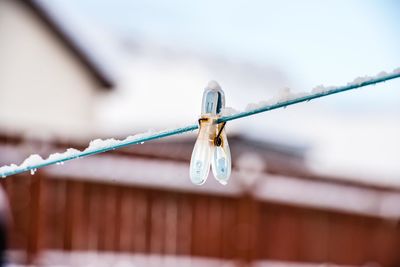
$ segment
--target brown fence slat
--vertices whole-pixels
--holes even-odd
[[[150,203],[149,201],[150,206],[149,210],[150,214],[149,230],[149,252],[153,254],[163,254],[164,252],[165,224],[166,226],[166,214],[165,199],[166,201],[165,193],[151,192],[150,195]]]
[[[193,226],[193,207],[191,202],[191,198],[186,194],[181,194],[178,198],[178,203],[177,236],[177,254],[182,255],[191,255],[192,247],[192,231],[194,231]]]
[[[133,243],[134,234],[132,234],[135,230],[136,225],[134,223],[134,200],[133,189],[128,187],[124,188],[120,188],[120,206],[119,229],[119,251],[126,252],[133,250],[134,241]]]
[[[30,177],[26,174],[21,174],[13,177],[12,182],[9,183],[7,187],[7,191],[11,208],[12,224],[10,234],[10,248],[15,249],[20,249],[27,250],[28,246],[29,231],[29,227],[30,217],[31,213],[29,212],[30,208],[31,195],[30,192]]]
[[[149,198],[145,190],[142,191],[135,188],[132,193],[134,198],[133,199],[133,209],[132,211],[134,215],[134,228],[132,228],[131,233],[133,237],[133,252],[137,252],[142,253],[148,252],[148,245],[150,239],[149,234],[150,236],[150,230],[149,223],[151,211],[149,202]]]
[[[40,174],[36,174],[38,175],[24,178],[30,180],[30,194],[29,213],[30,213],[29,217],[28,244],[27,250],[28,262],[32,262],[35,260],[36,256],[40,250],[39,244],[42,243],[38,240],[42,237],[41,228],[41,223],[42,219],[41,218],[42,214],[41,205],[41,201],[42,181],[43,179]]]
[[[87,250],[88,239],[88,221],[89,219],[88,214],[88,210],[86,205],[85,192],[85,183],[81,181],[74,181],[70,184],[68,192],[70,196],[67,199],[67,203],[69,202],[70,209],[69,214],[70,218],[66,220],[71,222],[69,227],[71,232],[70,242],[70,246],[71,250]]]
[[[107,251],[115,251],[115,245],[117,241],[117,237],[116,228],[118,211],[119,207],[117,207],[117,187],[113,185],[103,185],[103,203],[101,203],[102,207],[101,218],[102,216],[102,225],[101,229],[102,229],[100,234],[104,237],[103,240],[102,248]]]
[[[208,239],[209,232],[207,228],[208,216],[208,197],[201,195],[197,195],[199,196],[194,197],[192,201],[193,201],[193,216],[191,236],[192,238],[192,245],[191,243],[192,249],[192,255],[206,256],[207,254]]]
[[[221,258],[222,256],[222,200],[219,198],[213,197],[209,199],[208,206],[208,218],[207,224],[203,227],[206,227],[208,233],[207,236],[208,237],[207,242],[208,245],[206,246],[207,250],[207,257]]]
[[[102,234],[105,229],[102,229],[103,221],[103,212],[102,208],[103,204],[103,184],[92,184],[88,189],[87,193],[89,196],[89,208],[88,231],[88,250],[100,250],[104,248],[103,244],[104,238]]]
[[[174,255],[177,253],[178,231],[178,203],[177,198],[175,194],[166,194],[165,199],[165,223],[163,235],[164,243],[164,254]]]
[[[237,257],[238,241],[238,223],[237,225],[238,201],[232,198],[222,199],[222,214],[221,231],[222,247],[221,256],[222,258],[233,259]]]

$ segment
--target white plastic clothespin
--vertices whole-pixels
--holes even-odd
[[[218,83],[214,81],[210,81],[204,91],[202,103],[202,109],[201,116],[199,120],[199,130],[198,135],[192,154],[190,166],[190,175],[191,181],[195,184],[200,185],[204,183],[209,175],[210,165],[211,164],[214,177],[222,184],[227,184],[231,171],[231,156],[228,142],[224,127],[226,123],[225,122],[217,124],[217,119],[221,116],[221,112],[225,105],[225,95]]]

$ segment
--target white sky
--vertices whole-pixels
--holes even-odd
[[[267,66],[272,66],[284,73],[287,84],[278,84],[302,91],[308,91],[317,85],[342,85],[360,75],[374,75],[382,70],[390,71],[400,66],[400,6],[399,2],[393,1],[230,1],[194,1],[174,0],[170,1],[90,0],[54,0],[64,4],[70,4],[88,18],[107,28],[118,37],[145,40],[178,50],[187,51],[224,58],[235,62],[244,61]],[[357,179],[370,179],[376,182],[400,184],[400,81],[393,81],[385,84],[329,97],[283,110],[276,111],[231,123],[233,128],[244,129],[251,135],[290,142],[310,144],[313,148],[309,156],[310,164],[318,170],[350,175]],[[154,114],[148,114],[147,120],[160,126],[185,122],[196,116],[200,107],[202,88],[209,79],[217,77],[225,91],[228,105],[240,109],[248,103],[265,99],[270,96],[270,91],[233,86],[235,78],[225,74],[205,72],[203,68],[195,64],[188,66],[175,64],[161,66],[155,61],[138,58],[131,71],[143,78],[135,85],[146,87],[146,81],[159,79],[164,82],[170,77],[176,78],[157,92],[142,92],[136,96],[143,103],[157,103],[156,98],[171,102],[158,104],[170,120],[161,119],[156,107]],[[173,95],[169,98],[165,95],[180,91],[169,90],[168,86],[182,86],[187,84],[199,85],[183,95]],[[184,79],[189,70],[193,75],[190,82]],[[181,112],[183,119],[174,120]],[[198,108],[190,108],[198,102]],[[183,112],[186,108],[192,111]],[[187,105],[181,103],[187,100]]]

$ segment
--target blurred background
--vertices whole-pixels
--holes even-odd
[[[189,183],[189,161],[197,133],[181,135],[41,169],[35,175],[21,174],[0,180],[0,249],[5,251],[0,257],[5,266],[340,266],[400,266],[400,81],[392,81],[229,122],[226,127],[232,152],[233,168],[230,183],[224,187],[211,178],[201,187]],[[243,1],[204,1],[52,0],[0,0],[0,165],[19,163],[32,153],[44,157],[71,147],[82,149],[94,138],[121,138],[150,129],[158,130],[192,124],[199,116],[203,90],[209,80],[217,80],[225,92],[227,106],[243,111],[247,104],[267,100],[286,87],[295,92],[308,92],[318,85],[344,85],[359,76],[374,75],[400,67],[400,5],[398,1]]]

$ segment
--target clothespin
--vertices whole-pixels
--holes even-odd
[[[231,158],[229,146],[225,130],[226,122],[220,123],[216,123],[221,114],[222,110],[225,106],[225,95],[218,83],[214,81],[210,81],[204,91],[203,95],[201,116],[199,120],[199,130],[197,139],[192,153],[190,167],[190,175],[191,181],[195,184],[200,185],[204,183],[209,175],[210,165],[211,165],[214,177],[222,184],[227,184],[231,171]]]

